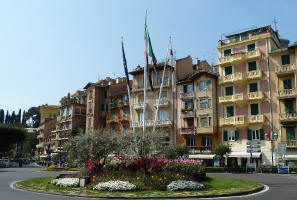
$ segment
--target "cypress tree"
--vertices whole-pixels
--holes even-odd
[[[0,109],[0,123],[2,123],[3,125],[4,121],[4,116],[5,118],[4,114],[4,110],[2,109]]]
[[[16,118],[15,111],[13,111],[11,117],[11,124],[15,124],[16,122]]]
[[[5,118],[5,124],[9,124],[9,111],[7,110]]]
[[[27,127],[26,120],[27,122],[26,116],[26,112],[24,109],[22,119],[22,123],[21,124],[25,127]]]
[[[17,116],[17,123],[21,124],[21,110],[20,108]]]

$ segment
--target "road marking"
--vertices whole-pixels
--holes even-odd
[[[213,197],[209,198],[199,198],[202,199],[208,199],[206,200],[215,199],[225,199],[240,198],[244,198],[253,196],[261,194],[268,191],[269,190],[269,186],[263,184],[264,188],[264,189],[256,193],[248,194],[248,195],[232,196],[221,197],[211,198]]]

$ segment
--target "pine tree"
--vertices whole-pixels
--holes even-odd
[[[2,109],[0,109],[0,123],[4,124],[2,123],[4,123],[4,119],[5,115],[4,114],[4,110]]]

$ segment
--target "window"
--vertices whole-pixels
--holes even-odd
[[[212,99],[208,99],[208,108],[212,108]]]
[[[193,84],[188,84],[190,85],[184,85],[184,93],[189,93],[194,91],[194,89]]]
[[[209,127],[212,127],[213,126],[212,117],[209,117]]]
[[[213,146],[212,145],[212,137],[210,136],[202,136],[202,146],[207,147]]]
[[[226,109],[227,117],[233,117],[234,115],[234,106],[227,106]]]
[[[167,110],[159,110],[158,113],[158,120],[160,121],[164,121],[168,119],[167,116]]]
[[[125,105],[129,104],[129,100],[128,95],[124,95],[123,98],[123,104]]]
[[[139,112],[138,114],[138,118],[139,122],[143,122],[144,121],[144,117],[143,112]]]
[[[73,123],[69,122],[68,127],[68,129],[72,129],[72,124]]]
[[[259,105],[257,104],[250,104],[251,114],[252,115],[258,115],[259,113]]]
[[[72,106],[69,106],[68,109],[68,114],[67,112],[68,115],[72,115]]]
[[[192,99],[191,101],[185,101],[185,109],[193,109],[194,108],[194,104]]]
[[[189,147],[194,147],[195,145],[195,138],[193,137],[190,137],[186,138],[186,145]]]
[[[199,84],[199,90],[202,91],[206,90],[206,82],[204,81],[200,81]]]
[[[201,118],[200,119],[200,127],[207,127],[207,118],[205,117]]]
[[[233,86],[227,86],[229,87],[225,87],[225,95],[228,96],[233,95]]]
[[[250,51],[254,51],[255,49],[255,43],[247,45],[247,50]]]
[[[207,80],[207,89],[210,90],[211,90],[212,86],[212,81],[211,80]]]
[[[295,128],[293,127],[287,127],[286,130],[286,139],[289,140],[295,140]]]
[[[252,61],[254,62],[248,62],[248,71],[253,71],[257,70],[257,65],[256,61]]]
[[[289,65],[290,63],[290,55],[288,54],[286,55],[282,55],[281,57],[282,65]]]
[[[187,122],[188,127],[194,127],[194,119],[192,118],[188,118],[186,122]]]
[[[107,96],[107,91],[105,89],[104,93],[104,97],[106,100]]]
[[[207,107],[207,99],[200,99],[200,109],[206,109]]]
[[[292,80],[290,79],[284,79],[283,82],[284,89],[292,89]]]
[[[228,66],[224,68],[225,74],[225,76],[233,74],[232,66]]]
[[[284,102],[285,107],[285,111],[286,113],[290,113],[294,112],[294,107],[293,103],[294,105],[294,100],[292,99],[285,99]]]
[[[249,86],[249,92],[257,92],[258,90],[258,84],[256,83],[250,83]]]
[[[230,56],[231,54],[231,49],[228,49],[224,50],[224,56],[227,57],[225,56]]]
[[[249,38],[249,34],[247,33],[245,33],[241,35],[241,41],[248,40]]]
[[[251,130],[249,129],[247,133],[249,134],[247,136],[248,140],[263,140],[265,139],[264,130],[265,129],[261,129]]]
[[[228,141],[235,141],[235,131],[231,130],[232,131],[228,131]]]
[[[260,140],[260,130],[252,130],[252,139],[255,140]]]

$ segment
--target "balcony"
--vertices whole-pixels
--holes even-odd
[[[297,89],[293,88],[294,89],[289,89],[279,90],[278,93],[278,98],[293,98],[297,96]]]
[[[244,81],[244,74],[243,72],[239,72],[237,73],[232,74],[225,76],[223,76],[219,77],[219,84],[235,83],[243,83]]]
[[[195,113],[192,109],[191,111],[184,111],[182,115],[181,114],[181,118],[194,118],[195,117]]]
[[[135,104],[134,105],[134,109],[137,110],[143,110],[144,106],[144,102],[139,102]]]
[[[247,100],[250,101],[258,101],[263,100],[264,96],[263,92],[259,91],[255,92],[251,92],[247,93]]]
[[[265,123],[265,119],[264,115],[260,114],[261,115],[251,115],[248,117],[249,121],[249,124],[263,124]]]
[[[167,119],[168,120],[157,120],[156,122],[156,126],[159,127],[167,127],[172,125],[172,121]],[[144,126],[143,125],[143,121],[139,121],[141,122],[134,122],[134,126],[133,125],[132,121],[131,123],[130,121],[130,127],[137,127],[135,128],[140,127]],[[146,120],[145,125],[147,127],[153,127],[154,123],[154,120]]]
[[[160,99],[159,103],[159,107],[166,107],[170,104],[169,103],[168,99]],[[154,106],[157,107],[158,101],[158,100],[159,99],[155,100]]]
[[[184,93],[180,93],[180,98],[183,99],[194,99],[195,97],[195,93],[193,92],[188,92]]]
[[[246,103],[246,97],[243,93],[239,93],[237,94],[225,96],[220,96],[219,99],[219,103],[224,104],[231,103],[235,103],[239,105]]]
[[[280,122],[284,122],[297,121],[297,112],[293,112],[289,113],[290,112],[286,113],[281,113],[279,114],[279,118]]]
[[[287,145],[287,148],[297,148],[297,141],[295,140],[288,140],[286,141]]]
[[[196,134],[196,128],[195,127],[191,127],[189,128],[181,128],[180,130],[180,134],[183,135],[191,135]]]
[[[234,126],[238,128],[243,128],[247,126],[247,121],[245,116],[241,115],[237,116],[230,117],[220,118],[220,126],[224,127],[227,126]]]
[[[260,70],[254,70],[256,71],[252,71],[246,72],[246,79],[248,80],[252,80],[261,79],[262,77],[262,71]]]
[[[225,65],[239,62],[243,62],[248,60],[252,60],[261,58],[261,53],[259,49],[256,49],[256,50],[245,52],[239,52],[235,54],[233,54],[229,56],[223,56],[219,58],[219,65]]]
[[[278,75],[282,75],[290,73],[293,73],[297,71],[297,66],[293,64],[289,64],[291,65],[287,65],[277,66],[276,69],[276,74]]]

